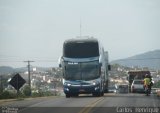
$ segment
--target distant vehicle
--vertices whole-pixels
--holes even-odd
[[[63,55],[60,60],[60,67],[62,67],[63,77],[63,82],[64,92],[66,96],[66,98],[68,98],[72,96],[77,96],[80,94],[93,94],[93,96],[100,96],[104,95],[105,90],[108,90],[108,69],[109,71],[110,67],[108,64],[108,54],[105,53],[103,48],[97,39],[93,38],[76,38],[74,39],[70,39],[65,41],[63,45]]]
[[[135,71],[134,69],[133,71],[129,71],[128,74],[129,90],[130,93],[131,91],[131,86],[134,80],[144,80],[146,74],[148,74],[151,78],[151,74],[150,71],[146,71],[138,70]]]
[[[131,88],[131,92],[134,93],[140,92],[143,93],[145,92],[144,87],[143,80],[134,80],[132,83]]]
[[[116,89],[117,91],[116,86],[109,86],[108,88],[108,92],[111,93],[116,93]]]
[[[128,93],[129,87],[128,89],[128,84],[121,84],[117,86],[117,93]]]

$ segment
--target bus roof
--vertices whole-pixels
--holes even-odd
[[[63,43],[69,43],[82,42],[98,42],[98,40],[97,39],[92,37],[90,38],[83,37],[81,38],[76,38],[68,39]]]
[[[63,47],[63,57],[72,58],[86,58],[97,57],[101,54],[99,52],[100,48],[99,41],[97,39],[93,38],[76,38],[72,39],[69,39],[64,42]]]

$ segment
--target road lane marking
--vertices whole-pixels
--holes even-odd
[[[88,112],[92,110],[91,109],[97,105],[97,104],[103,100],[104,100],[104,97],[99,97],[101,98],[96,99],[87,105],[79,112],[77,113],[90,113]]]
[[[88,106],[88,109],[84,110],[86,111],[82,113],[90,113],[88,112],[92,110],[91,109],[95,107],[97,104],[103,100],[105,99],[103,98],[101,98],[101,99],[92,104],[89,108]]]

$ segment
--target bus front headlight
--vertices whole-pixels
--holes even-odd
[[[96,82],[91,83],[94,85],[96,85]]]
[[[71,86],[71,84],[69,83],[67,83],[67,86]]]
[[[71,86],[71,84],[70,83],[66,83],[65,81],[64,86]]]
[[[94,81],[93,80],[92,85],[98,85],[100,83],[98,81]]]

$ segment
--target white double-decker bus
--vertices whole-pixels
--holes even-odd
[[[108,64],[108,54],[104,52],[104,50],[97,39],[93,38],[77,38],[73,39],[70,39],[65,41],[63,45],[63,54],[60,60],[60,67],[62,67],[63,77],[63,84],[64,92],[67,98],[71,97],[72,96],[77,96],[80,94],[93,94],[93,96],[103,96],[105,91],[107,91],[108,87],[108,70],[110,66]]]

